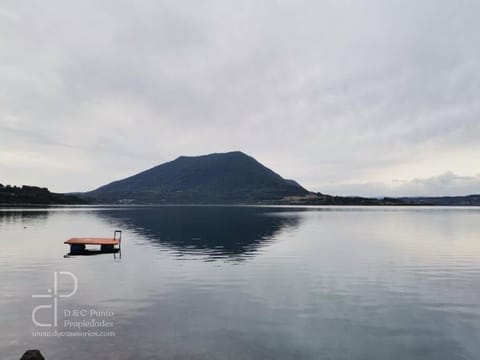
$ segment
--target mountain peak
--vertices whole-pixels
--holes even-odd
[[[217,157],[246,157],[250,158],[251,157],[241,151],[231,151],[227,152],[223,152],[216,153],[218,152],[202,155],[182,155],[176,158],[176,160],[179,159],[192,159],[201,158],[212,157],[210,158]]]

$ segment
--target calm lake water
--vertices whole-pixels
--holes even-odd
[[[47,359],[380,359],[418,359],[447,360],[480,358],[480,208],[373,208],[351,207],[295,208],[259,207],[155,207],[149,208],[0,209],[0,359],[18,359],[27,348],[39,348]],[[66,257],[68,247],[62,243],[72,236],[111,236],[116,228],[123,230],[121,258],[112,254]],[[32,312],[36,309],[35,320],[41,327],[32,322]],[[58,317],[54,327],[54,312]],[[31,295],[50,295],[41,298]]]

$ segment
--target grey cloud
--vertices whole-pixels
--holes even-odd
[[[0,130],[0,151],[36,154],[39,160],[32,165],[42,170],[45,185],[59,191],[85,190],[183,154],[198,154],[235,149],[246,151],[286,177],[294,178],[313,190],[323,191],[333,183],[380,182],[397,177],[428,177],[447,169],[471,175],[479,171],[474,159],[480,155],[480,100],[480,49],[476,44],[480,26],[476,18],[480,5],[472,1],[321,1],[137,1],[133,2],[104,0],[76,2],[4,1],[0,7],[0,82]],[[38,179],[28,175],[11,161],[1,157],[2,182],[33,183]],[[78,171],[50,166],[48,159],[82,164]],[[445,155],[454,154],[471,159],[470,166]],[[439,157],[445,162],[439,170]]]

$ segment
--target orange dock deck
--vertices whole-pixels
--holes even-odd
[[[63,243],[73,245],[118,245],[119,243],[119,239],[109,238],[97,238],[89,237],[87,238],[71,238]]]

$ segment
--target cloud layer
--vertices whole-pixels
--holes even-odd
[[[415,178],[411,180],[402,180],[396,179],[389,183],[374,182],[362,183],[341,183],[327,184],[324,186],[325,192],[330,193],[344,195],[355,195],[360,194],[373,197],[382,196],[391,196],[395,197],[412,196],[446,196],[480,194],[480,174],[473,176],[460,176],[451,172],[447,172],[440,175],[427,178]]]
[[[1,1],[0,12],[0,182],[40,184],[60,192],[88,190],[184,154],[189,155],[243,149],[287,178],[294,178],[314,191],[341,191],[341,184],[390,183],[395,179],[429,178],[448,171],[478,180],[480,149],[480,50],[478,38],[480,2],[436,0],[416,1],[242,1],[86,1],[79,2]],[[438,183],[434,189],[442,194],[461,190],[453,182]],[[366,195],[365,187],[358,187],[358,194]],[[403,191],[414,190],[403,185]]]

